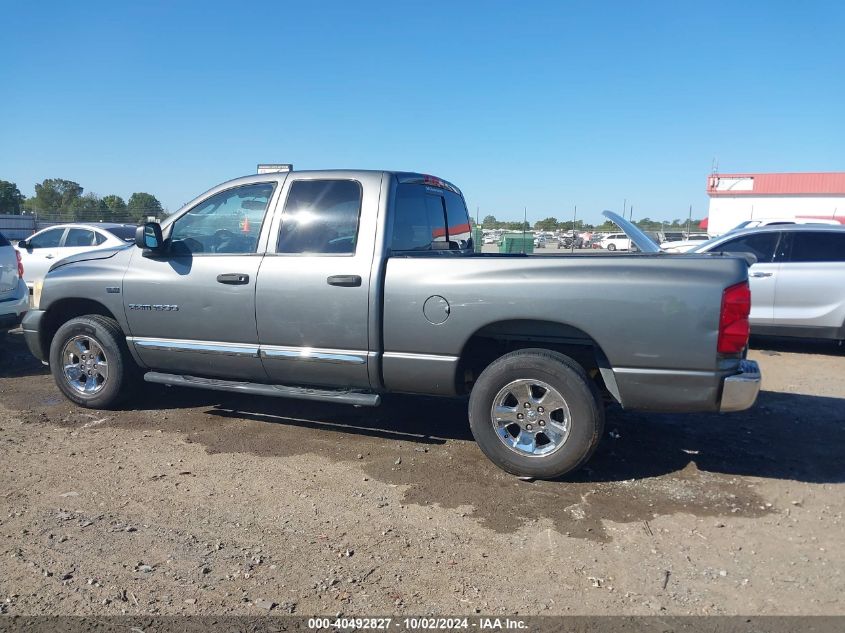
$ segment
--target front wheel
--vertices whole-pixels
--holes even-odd
[[[610,251],[615,251],[616,249],[616,248],[615,244],[612,244],[612,243],[608,245],[607,249]]]
[[[604,411],[597,389],[582,367],[569,357],[553,351],[540,349],[523,349],[498,358],[482,372],[472,390],[469,403],[469,417],[472,433],[481,450],[500,468],[515,475],[545,479],[555,478],[580,467],[589,459],[599,442],[604,426]]]
[[[115,320],[98,315],[87,315],[69,320],[60,327],[53,338],[50,348],[50,367],[56,384],[67,398],[84,407],[101,409],[112,407],[126,396],[135,365],[130,355],[122,331]]]

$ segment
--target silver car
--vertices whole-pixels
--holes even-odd
[[[751,254],[757,259],[749,271],[752,300],[750,319],[753,333],[760,334],[819,338],[845,340],[845,226],[790,224],[768,226],[736,231],[711,240],[689,251],[691,253],[708,253]]]
[[[0,232],[0,328],[10,328],[17,325],[28,308],[29,304],[29,294],[22,278],[23,268],[20,257],[7,239]]]

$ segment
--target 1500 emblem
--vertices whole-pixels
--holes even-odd
[[[128,304],[129,310],[154,311],[178,311],[179,309],[178,305],[166,304]]]

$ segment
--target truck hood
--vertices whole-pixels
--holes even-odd
[[[637,227],[617,214],[611,211],[605,210],[603,215],[618,225],[624,232],[640,250],[645,253],[662,253],[660,246],[644,233]]]
[[[84,261],[99,260],[111,258],[116,254],[128,248],[134,247],[134,244],[129,244],[125,245],[117,246],[111,248],[95,250],[87,252],[71,255],[52,264],[49,269],[48,273],[53,270],[68,264]]]

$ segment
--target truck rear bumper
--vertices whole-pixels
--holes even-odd
[[[740,365],[739,373],[729,376],[724,379],[720,405],[720,412],[740,411],[750,408],[756,401],[761,386],[761,373],[758,365],[755,361],[743,360]]]
[[[17,288],[12,292],[10,296],[0,300],[0,327],[5,328],[11,328],[16,326],[28,309],[29,305],[29,296],[24,281],[20,279]]]
[[[615,368],[613,372],[622,405],[626,410],[687,413],[696,412],[725,412],[745,410],[753,405],[759,392],[761,377],[759,368],[755,362],[744,360],[732,370],[715,372],[679,370],[657,370],[634,368]]]

